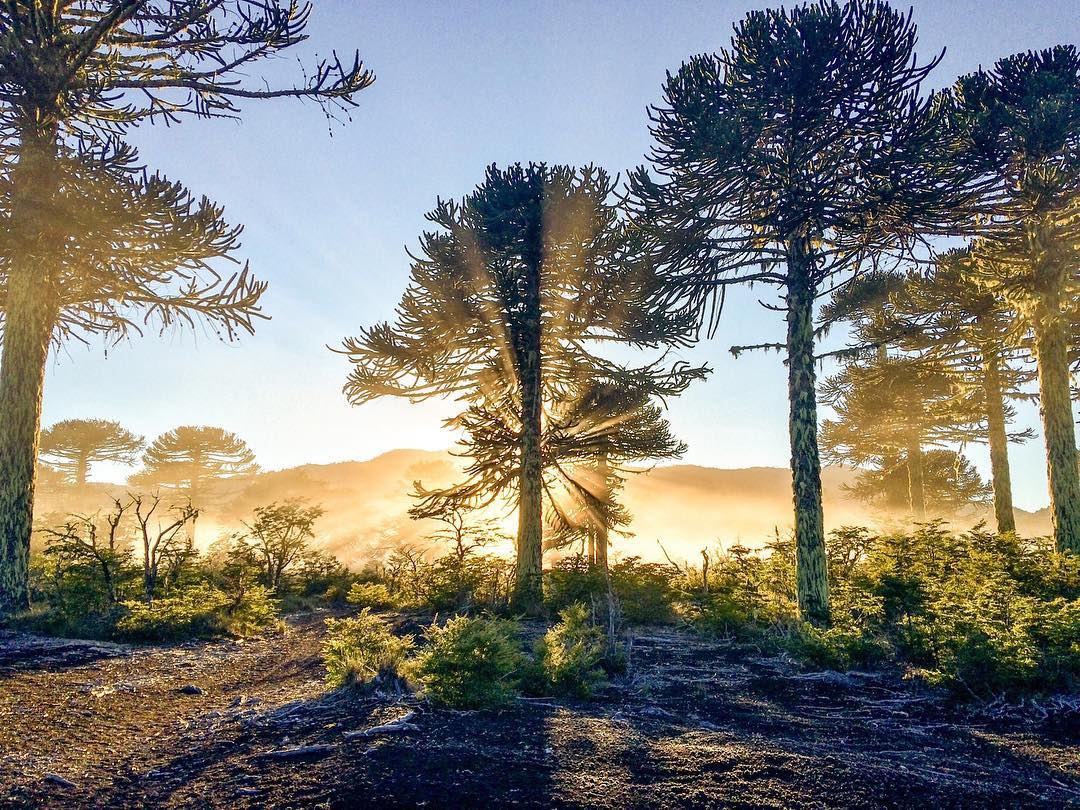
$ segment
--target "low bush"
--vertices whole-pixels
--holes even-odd
[[[603,631],[591,622],[588,610],[583,604],[577,604],[560,611],[560,621],[555,625],[536,643],[536,659],[546,692],[550,694],[589,698],[607,682],[604,668],[607,640]]]
[[[356,582],[351,587],[346,597],[348,603],[359,607],[378,610],[393,607],[396,603],[385,584],[377,582]]]
[[[522,674],[528,663],[518,638],[518,625],[512,621],[463,616],[457,616],[441,626],[433,624],[423,634],[428,646],[407,665],[407,678],[421,687],[425,696],[436,704],[469,709],[498,707],[509,703],[517,694]]]
[[[202,585],[179,592],[174,596],[159,598],[148,604],[142,601],[128,601],[123,603],[124,613],[115,624],[114,635],[124,640],[143,641],[172,641],[188,638],[219,635],[225,631],[224,615],[229,603],[229,596],[212,586]]]
[[[413,636],[396,636],[386,622],[365,608],[357,617],[326,620],[327,634],[323,650],[323,657],[327,672],[326,681],[331,687],[358,686],[376,683],[386,684],[397,683],[399,671],[414,643]]]

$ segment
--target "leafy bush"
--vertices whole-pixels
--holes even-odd
[[[210,586],[202,585],[179,592],[175,596],[157,599],[150,604],[140,601],[127,601],[122,604],[126,612],[115,624],[115,635],[121,639],[141,641],[170,641],[194,637],[208,637],[220,634],[225,631],[224,614],[229,604],[229,596]]]
[[[280,624],[278,617],[279,603],[265,586],[253,586],[233,596],[222,617],[222,625],[225,631],[234,636],[249,636]]]
[[[678,573],[672,566],[655,563],[642,563],[638,557],[630,557],[611,566],[610,571],[611,588],[617,600],[624,620],[633,624],[658,624],[672,622],[676,617],[674,606],[677,597],[676,580]]]
[[[467,554],[463,557],[448,555],[431,560],[415,549],[403,547],[390,554],[377,578],[386,586],[397,606],[441,612],[456,612],[480,609],[501,610],[508,604],[510,588],[512,584],[512,566],[506,559],[494,556]]]
[[[606,648],[606,637],[600,628],[591,623],[588,610],[583,604],[577,604],[560,611],[560,621],[539,640],[536,647],[537,660],[548,691],[552,694],[588,698],[607,682],[603,666]]]
[[[365,608],[357,617],[337,619],[326,619],[327,635],[323,650],[323,657],[327,672],[326,682],[333,687],[364,685],[374,682],[397,681],[399,669],[415,643],[412,636],[396,636],[386,622]]]
[[[576,604],[596,606],[607,603],[609,586],[624,621],[637,624],[655,624],[668,623],[676,619],[674,605],[678,596],[676,585],[678,573],[672,566],[653,563],[644,563],[637,557],[630,557],[611,566],[607,578],[601,569],[592,564],[581,554],[563,558],[545,573],[545,600],[549,610],[559,611]]]
[[[575,554],[560,559],[548,570],[544,573],[544,593],[546,606],[554,613],[578,604],[590,605],[605,597],[608,589],[608,582],[601,569],[594,565],[583,554]]]
[[[428,698],[438,704],[461,708],[501,707],[512,700],[517,693],[522,671],[528,662],[517,636],[518,626],[512,621],[459,616],[440,626],[433,624],[423,633],[428,646],[406,667],[409,679],[419,684]]]
[[[395,602],[386,586],[378,582],[356,582],[350,587],[346,600],[350,604],[363,608],[378,609],[393,607]]]
[[[782,646],[798,657],[817,667],[842,671],[875,667],[890,660],[890,648],[884,638],[850,627],[832,627],[823,629],[808,625],[804,625],[789,636],[783,636]]]

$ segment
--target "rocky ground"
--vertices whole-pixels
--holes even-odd
[[[1080,807],[1080,716],[1060,710],[1047,719],[1029,709],[1002,718],[948,707],[941,697],[891,676],[802,672],[791,662],[743,646],[706,643],[676,631],[641,630],[633,637],[631,674],[594,701],[525,700],[503,712],[459,712],[430,708],[411,699],[327,692],[319,655],[324,613],[294,617],[285,631],[245,642],[225,641],[145,648],[40,639],[0,632],[0,807],[398,807],[513,806],[536,807]]]

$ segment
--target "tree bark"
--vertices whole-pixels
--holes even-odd
[[[998,533],[1016,532],[1011,486],[1011,477],[1008,453],[1008,438],[1006,433],[1004,396],[1002,389],[1000,357],[995,350],[983,349],[983,386],[987,417],[988,435],[996,525]]]
[[[11,221],[20,251],[10,261],[2,353],[0,357],[0,618],[29,607],[28,569],[44,376],[49,347],[59,308],[54,267],[48,257],[57,248],[50,236],[53,198],[57,189],[56,160],[56,129],[23,133],[20,158],[12,173],[13,195]]]
[[[790,417],[789,421],[796,546],[796,587],[800,618],[820,626],[828,625],[829,619],[827,564],[824,537],[821,477],[817,437],[816,380],[814,352],[813,311],[814,291],[810,276],[812,264],[808,239],[797,239],[788,245],[787,336]]]
[[[1046,449],[1050,502],[1055,544],[1058,551],[1080,554],[1080,471],[1078,467],[1076,443],[1070,391],[1067,333],[1058,307],[1049,303],[1035,319],[1034,325],[1041,412]]]
[[[521,467],[519,475],[519,519],[516,543],[516,577],[513,604],[515,609],[529,615],[539,615],[543,603],[542,558],[543,551],[541,434],[542,428],[542,403],[540,265],[538,258],[527,263],[526,294],[522,341],[518,352],[521,400]]]
[[[89,460],[87,453],[80,453],[76,460],[76,484],[81,487],[87,483],[88,476]]]
[[[606,578],[608,574],[608,556],[609,534],[606,517],[598,522],[593,533],[592,541],[594,545],[595,553],[594,565],[601,570]],[[609,472],[608,458],[606,452],[598,459],[597,470],[597,476],[600,489],[598,493],[606,508],[610,506],[611,493],[608,482]]]
[[[915,521],[921,522],[926,520],[924,469],[924,456],[921,444],[917,438],[912,438],[909,443],[906,454],[906,462],[908,474],[909,503],[912,516]]]

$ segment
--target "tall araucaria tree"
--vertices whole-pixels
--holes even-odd
[[[606,572],[610,532],[628,524],[631,516],[618,500],[618,491],[635,464],[680,458],[687,447],[674,436],[657,397],[677,394],[705,370],[679,366],[667,372],[651,366],[638,369],[581,368],[577,381],[562,380],[557,396],[545,402],[541,441],[541,462],[548,547],[562,547],[580,541],[587,547],[589,562]],[[461,454],[470,457],[469,477],[463,483],[440,490],[418,490],[421,499],[412,512],[416,516],[438,515],[450,504],[466,505],[507,490],[517,474],[518,422],[504,418],[506,409],[479,402],[455,419],[453,425],[462,431]]]
[[[354,364],[344,392],[355,405],[386,394],[421,400],[432,397],[454,397],[464,405],[461,413],[448,422],[469,432],[490,430],[492,418],[503,420],[515,440],[511,454],[488,466],[486,456],[474,456],[466,482],[455,494],[480,505],[508,495],[516,496],[518,517],[515,606],[528,613],[540,610],[542,597],[544,431],[551,405],[565,398],[586,368],[602,379],[627,373],[595,353],[597,345],[613,342],[649,347],[685,339],[689,321],[649,306],[652,277],[627,258],[626,237],[609,177],[603,170],[532,164],[488,169],[484,181],[461,202],[441,201],[427,217],[437,228],[423,235],[419,254],[413,258],[411,282],[398,307],[395,324],[381,323],[346,341],[343,350]],[[653,365],[639,374],[656,391],[681,389],[699,371]]]
[[[144,122],[176,123],[186,117],[238,117],[240,101],[287,97],[315,100],[330,116],[350,107],[354,95],[374,80],[357,58],[343,64],[337,57],[319,61],[297,86],[272,87],[258,75],[257,65],[305,41],[310,7],[295,0],[17,0],[0,5],[0,160],[4,162],[2,251],[4,339],[0,378],[0,616],[28,606],[27,569],[44,370],[50,344],[65,333],[65,323],[92,324],[90,331],[125,332],[145,321],[167,325],[199,318],[228,334],[249,329],[262,286],[245,273],[220,275],[208,263],[233,252],[237,233],[222,224],[219,210],[204,200],[196,205],[182,187],[132,173],[134,155],[118,141],[126,131]],[[160,214],[138,221],[134,210],[123,229],[135,243],[93,229],[96,216],[116,213],[125,197]],[[109,203],[99,203],[96,182],[82,184],[106,178],[122,187]],[[95,202],[82,208],[75,202],[89,197]]]
[[[991,292],[1006,299],[1016,311],[1020,325],[1033,334],[1056,549],[1080,554],[1080,476],[1070,391],[1069,352],[1080,286],[1080,50],[1071,45],[1009,56],[988,69],[960,78],[953,91],[959,159],[981,169],[993,184],[984,203],[984,215],[972,223],[978,237],[971,248],[972,271]]]
[[[948,378],[955,394],[929,409],[930,424],[938,425],[931,433],[949,442],[949,425],[981,423],[973,436],[966,428],[950,440],[985,442],[989,445],[997,527],[1000,532],[1015,531],[1007,443],[1030,439],[1030,431],[1007,431],[1015,412],[1008,400],[1027,397],[1024,387],[1032,377],[1019,363],[1028,357],[1028,344],[1013,326],[1015,314],[1003,300],[977,281],[970,269],[971,259],[968,250],[951,250],[937,257],[929,273],[889,271],[864,275],[846,286],[822,311],[829,323],[843,321],[851,326],[853,356],[875,354],[879,365],[898,358],[919,358],[916,367],[930,363]],[[899,456],[889,442],[879,442],[871,435],[885,429],[886,423],[904,411],[905,403],[897,398],[894,408],[887,407],[889,386],[882,380],[864,382],[882,389],[862,394],[877,398],[885,415],[880,421],[870,413],[866,431],[854,425],[845,431],[879,460],[884,482],[897,480],[888,472],[899,465]],[[831,442],[841,457],[847,454],[843,444]],[[830,428],[837,439],[844,430],[837,426]],[[981,415],[970,412],[972,404],[982,409]],[[893,362],[894,371],[904,371]]]
[[[254,474],[259,470],[254,454],[242,438],[219,427],[201,426],[181,426],[156,437],[143,456],[144,469],[131,478],[132,484],[147,484],[167,487],[182,493],[197,508],[202,509],[207,487],[218,480]]]
[[[936,358],[954,377],[959,387],[978,391],[984,408],[985,430],[990,456],[996,525],[999,532],[1016,531],[1008,450],[1009,441],[1020,442],[1030,438],[1030,432],[1008,432],[1008,425],[1015,412],[1008,400],[1026,398],[1025,387],[1032,376],[1021,364],[1029,355],[1030,343],[1015,327],[1016,312],[980,280],[967,250],[955,250],[939,256],[930,274],[909,276],[893,298],[892,315],[903,334],[902,344]]]
[[[91,465],[96,462],[107,461],[131,465],[145,446],[144,438],[133,434],[115,421],[99,419],[71,419],[55,423],[41,433],[39,454],[45,462],[63,474],[68,482],[81,486],[86,484]]]
[[[815,391],[815,303],[882,251],[905,247],[921,232],[938,230],[967,206],[973,187],[950,162],[938,99],[922,97],[919,86],[938,61],[919,64],[914,52],[918,32],[910,19],[884,3],[856,0],[847,3],[815,2],[786,9],[750,12],[737,26],[730,47],[715,54],[694,57],[666,80],[663,103],[651,110],[654,175],[642,167],[629,178],[635,223],[656,239],[656,256],[667,278],[667,301],[680,303],[713,325],[728,287],[756,283],[780,288],[781,303],[766,305],[787,315],[787,341],[766,345],[784,351],[787,361],[799,611],[803,619],[825,625],[829,614]]]
[[[931,357],[884,355],[861,361],[851,361],[837,374],[826,379],[821,386],[821,401],[834,409],[837,418],[822,423],[821,442],[827,460],[856,466],[879,465],[886,474],[892,471],[886,464],[888,459],[902,460],[907,473],[908,502],[913,518],[918,521],[926,520],[925,456],[927,449],[982,440],[985,432],[982,422],[984,411],[981,397],[959,387],[945,368]]]

